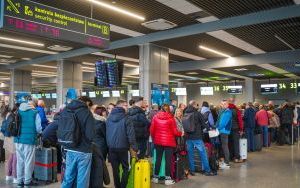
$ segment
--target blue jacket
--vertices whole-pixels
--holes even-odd
[[[217,123],[217,128],[221,134],[224,134],[229,135],[231,131],[232,123],[232,111],[228,108],[224,110],[220,113],[220,117]]]
[[[37,106],[36,109],[37,110],[40,117],[41,121],[42,130],[44,130],[48,124],[48,120],[45,113],[44,108],[40,106]]]
[[[113,151],[114,150],[129,150],[130,147],[136,151],[138,150],[135,137],[135,133],[134,129],[133,124],[128,121],[128,118],[124,109],[120,107],[117,107],[112,110],[107,119],[106,124],[106,139],[109,150]]]
[[[42,132],[40,116],[38,115],[38,111],[32,108],[29,104],[25,103],[22,103],[19,108],[19,114],[21,118],[21,129],[20,134],[19,136],[14,138],[14,142],[16,143],[32,145],[36,145],[37,141],[37,134]]]
[[[244,120],[244,127],[247,128],[255,128],[256,124],[255,118],[256,110],[254,108],[250,107],[250,108],[245,109],[243,120]]]
[[[205,113],[209,112],[208,119],[209,125],[210,127],[214,127],[215,124],[214,119],[209,107],[202,106],[204,107],[201,108],[201,112],[204,116]]]

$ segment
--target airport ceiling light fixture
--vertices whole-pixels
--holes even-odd
[[[198,75],[200,73],[194,72],[188,72],[185,74],[192,75]]]
[[[100,1],[96,0],[87,0],[90,2],[100,6],[114,11],[128,16],[144,21],[145,19],[145,17],[139,15],[128,11],[110,4]]]
[[[247,71],[249,69],[243,68],[238,68],[233,70],[237,71]]]
[[[12,58],[13,56],[4,55],[0,55],[1,58]]]
[[[139,65],[129,64],[125,63],[124,66],[126,67],[139,68]]]
[[[219,55],[225,57],[229,58],[232,56],[229,55],[215,50],[202,45],[200,45],[199,48],[205,50]]]
[[[30,66],[39,67],[52,69],[57,69],[57,67],[56,66],[42,65],[37,64],[34,64]]]
[[[31,45],[43,47],[44,45],[45,44],[35,42],[31,42],[29,41],[16,39],[5,37],[0,36],[0,40],[8,41],[13,42],[26,44]]]

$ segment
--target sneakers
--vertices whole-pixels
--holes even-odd
[[[33,187],[38,185],[38,184],[31,181],[29,184],[24,184],[24,187],[27,188]]]
[[[223,170],[230,169],[230,165],[225,163],[226,162],[222,162],[219,167],[219,168]]]
[[[192,176],[195,176],[195,173],[191,171],[188,173]]]
[[[166,179],[165,181],[165,185],[168,185],[166,186],[171,185],[175,184],[175,181],[171,179]]]
[[[13,177],[11,176],[6,176],[6,181],[12,181],[13,179]]]
[[[18,182],[17,178],[13,178],[13,184],[18,184]]]
[[[207,176],[216,176],[218,174],[211,172],[205,172],[204,175]]]
[[[152,180],[152,182],[158,184],[159,180],[157,177],[153,177]]]
[[[23,188],[24,186],[24,184],[22,183],[20,183],[16,186],[19,188]]]

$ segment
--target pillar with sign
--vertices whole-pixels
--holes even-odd
[[[63,60],[61,60],[57,62],[57,68],[58,66],[57,73],[57,108],[59,108],[62,104],[66,102],[66,94],[68,89],[71,88],[75,88],[76,90],[79,95],[82,89],[82,76],[83,78],[82,71],[82,67],[81,63],[74,62]]]
[[[179,88],[186,91],[184,94],[184,92],[180,92],[180,95],[177,95],[178,102],[178,106],[181,102],[182,103],[186,105],[187,105],[187,95],[186,86],[184,82],[178,82],[178,88]]]
[[[169,79],[169,52],[167,48],[165,48],[152,44],[144,44],[139,46],[139,66],[140,64],[139,72],[140,77],[139,84],[140,92],[140,96],[143,96],[150,104],[151,100],[151,88],[152,84],[159,84],[168,85]]]
[[[246,78],[245,81],[245,90],[244,88],[245,93],[245,97],[244,101],[250,102],[254,102],[255,99],[254,94],[254,80],[251,78]]]
[[[16,69],[12,70],[11,69],[10,82],[10,107],[12,107],[14,106],[14,102],[15,94],[19,92],[26,92],[30,93],[31,91],[32,85],[31,80],[32,76],[31,75],[31,71],[19,70],[14,70]]]

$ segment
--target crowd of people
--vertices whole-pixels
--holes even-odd
[[[62,177],[62,188],[81,187],[103,187],[104,183],[109,183],[109,177],[106,165],[107,161],[111,164],[114,184],[118,188],[126,188],[128,180],[130,167],[129,157],[140,159],[155,157],[155,162],[153,166],[152,183],[158,183],[163,179],[165,185],[173,185],[176,179],[172,167],[175,155],[180,155],[183,163],[176,163],[183,166],[185,179],[199,172],[208,177],[217,175],[217,169],[226,170],[231,168],[231,163],[241,163],[245,162],[240,153],[240,138],[247,138],[247,152],[257,151],[255,135],[260,134],[262,138],[263,147],[269,147],[273,142],[280,145],[296,143],[299,135],[300,103],[292,104],[288,102],[276,107],[271,100],[268,104],[253,103],[249,102],[237,106],[232,98],[220,101],[220,105],[214,106],[204,101],[200,107],[196,101],[192,100],[187,104],[181,104],[177,105],[176,101],[160,106],[153,103],[150,110],[143,97],[134,97],[131,101],[119,100],[116,104],[102,105],[95,105],[90,98],[85,96],[77,97],[76,93],[68,94],[67,101],[55,115],[53,121],[48,121],[45,112],[45,103],[41,100],[32,99],[28,96],[23,96],[17,101],[15,106],[11,109],[3,103],[1,110],[2,126],[0,131],[4,134],[0,138],[0,147],[4,147],[9,156],[6,166],[6,180],[15,183],[20,187],[29,187],[37,185],[33,180],[33,175],[35,164],[35,155],[39,136],[42,140],[44,147],[57,147],[58,169]],[[16,137],[7,131],[7,126],[12,122],[20,125],[19,131]],[[201,167],[200,172],[196,167],[196,155],[200,158]],[[160,170],[164,162],[164,177],[161,178]],[[19,122],[13,122],[17,115]],[[215,133],[214,137],[210,135],[210,131]],[[4,156],[1,151],[0,160]]]

